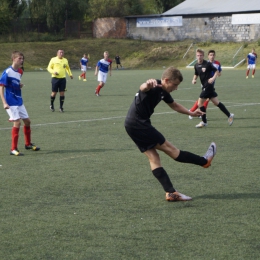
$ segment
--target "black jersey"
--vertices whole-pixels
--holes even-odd
[[[115,56],[116,63],[119,64],[120,64],[120,56]]]
[[[200,78],[201,84],[205,87],[206,87],[208,83],[208,79],[212,78],[214,74],[217,70],[212,63],[205,60],[202,60],[204,61],[200,64],[196,63],[194,66],[195,71],[195,75],[199,76]]]
[[[140,89],[136,94],[134,100],[131,105],[125,120],[125,126],[128,127],[137,128],[141,129],[149,127],[151,124],[150,118],[151,116],[154,112],[154,110],[158,103],[162,100],[166,103],[170,103],[174,102],[174,101],[171,95],[160,87],[155,87],[146,92],[142,92]],[[158,84],[162,84],[160,80],[157,80]]]

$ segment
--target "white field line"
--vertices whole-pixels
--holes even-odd
[[[74,123],[89,122],[102,121],[109,120],[120,119],[125,118],[125,115],[123,116],[110,117],[104,118],[88,119],[84,120],[66,121],[62,122],[46,123],[31,125],[33,127],[47,126],[54,125],[69,124]],[[237,103],[225,102],[225,104],[227,103],[231,103],[232,105],[224,105],[227,107],[238,107],[249,106],[253,106],[260,105],[260,103]],[[174,111],[170,111],[168,112],[155,113],[152,115],[154,115],[173,114],[178,112]],[[175,101],[190,102],[194,102],[194,100],[177,100]],[[4,130],[8,130],[12,129],[12,127],[8,127],[6,128],[0,128],[0,131]],[[212,107],[214,108],[207,108],[211,110],[216,109],[218,108],[216,107]]]

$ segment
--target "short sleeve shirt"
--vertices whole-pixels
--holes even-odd
[[[9,106],[21,106],[23,103],[22,95],[20,85],[20,83],[23,72],[21,69],[15,70],[10,66],[3,72],[1,77],[0,80],[0,86],[4,86],[5,88],[4,96],[6,101]]]
[[[195,75],[200,77],[201,84],[204,86],[206,86],[208,83],[208,79],[210,79],[214,74],[217,70],[218,69],[214,67],[213,64],[205,60],[202,60],[204,61],[200,64],[196,63],[194,66],[195,71]]]
[[[119,64],[120,64],[120,56],[115,56],[116,63]]]
[[[97,65],[99,68],[99,70],[105,73],[108,73],[109,67],[112,63],[112,60],[108,59],[109,60],[101,59],[102,60],[98,61]]]
[[[248,59],[248,64],[255,64],[256,63],[257,55],[256,53],[249,53],[247,57]]]
[[[137,92],[126,117],[125,124],[126,127],[139,128],[143,129],[149,127],[150,127],[151,123],[150,118],[153,113],[155,108],[162,99],[165,103],[173,103],[174,101],[171,95],[160,87],[155,87],[146,92],[143,92],[140,90]],[[157,80],[158,84],[162,84],[160,80]]]
[[[86,66],[87,66],[88,60],[87,58],[83,57],[81,60],[81,65]]]

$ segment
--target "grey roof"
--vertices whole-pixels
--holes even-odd
[[[215,1],[211,0],[187,0],[182,3],[162,14],[162,16],[173,15],[190,15],[209,14],[220,13],[218,14],[225,13],[260,13],[260,0],[219,0]]]

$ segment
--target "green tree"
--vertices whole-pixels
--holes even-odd
[[[47,23],[48,28],[52,31],[58,31],[65,27],[64,26],[66,20],[73,20],[82,21],[86,13],[88,1],[84,0],[54,0],[56,1],[50,0],[29,0],[29,12],[31,18],[37,18],[40,22]]]
[[[0,34],[4,34],[8,32],[9,31],[9,27],[11,20],[12,14],[9,10],[8,5],[6,2],[1,2],[0,5]]]
[[[21,16],[23,12],[27,7],[27,3],[26,0],[2,0],[3,3],[6,2],[8,6],[9,10],[12,14],[13,16],[11,17],[15,19],[20,17],[21,17]]]
[[[157,7],[158,12],[161,13],[165,12],[169,10],[177,5],[181,3],[186,0],[154,0]]]
[[[0,34],[5,34],[9,32],[10,32],[11,24],[12,20],[20,17],[25,9],[26,9],[27,5],[25,0],[1,0],[0,5]]]
[[[91,19],[93,19],[105,17],[122,17],[128,15],[138,15],[143,14],[143,6],[142,1],[138,0],[109,0],[111,1],[103,0],[89,0],[89,3],[88,14]]]

